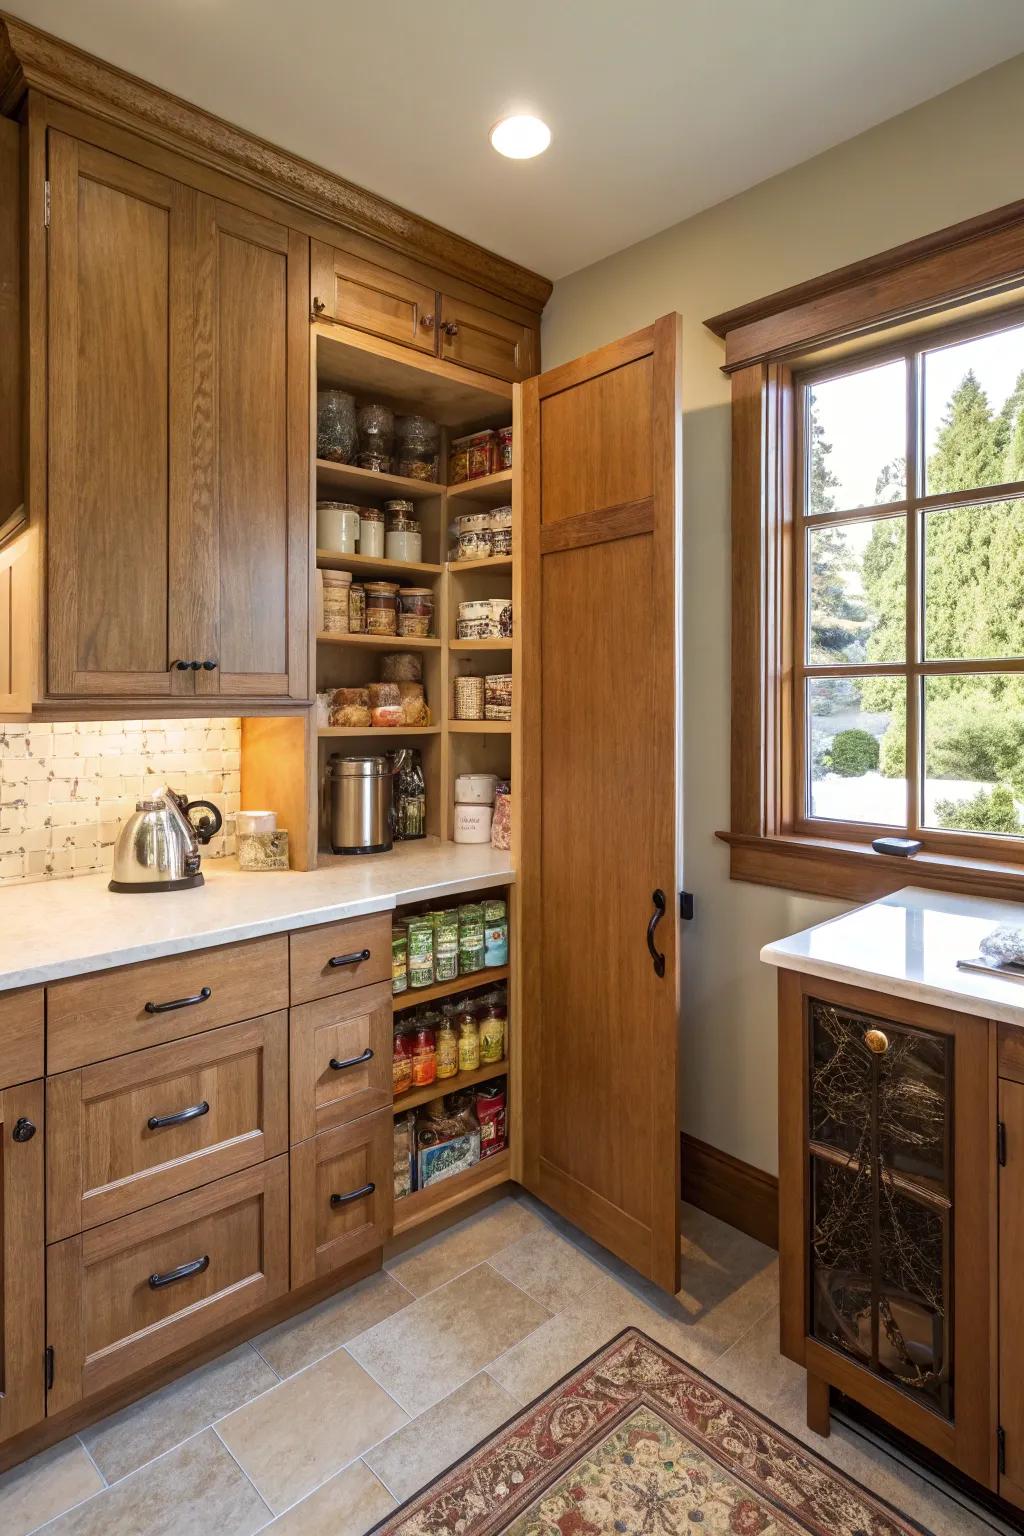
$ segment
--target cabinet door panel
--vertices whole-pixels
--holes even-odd
[[[197,215],[197,285],[193,419],[192,558],[180,578],[196,628],[193,655],[217,665],[196,675],[197,694],[306,697],[308,689],[308,594],[310,574],[308,355],[308,242],[306,237],[229,205],[201,195]]]
[[[513,381],[521,381],[534,371],[534,331],[518,322],[446,295],[441,296],[441,355],[446,359],[472,369]]]
[[[388,981],[378,985],[292,1008],[290,1016],[291,1046],[291,1142],[296,1143],[324,1130],[392,1105],[392,990]]]
[[[327,317],[352,327],[430,353],[437,351],[437,295],[431,287],[314,240],[311,259],[313,299]]]
[[[1024,1329],[1021,1325],[1019,1298],[1024,1261],[1024,1083],[1002,1079],[999,1084],[1000,1117],[1005,1128],[1006,1164],[1000,1171],[999,1206],[999,1419],[1005,1435],[1005,1470],[1000,1474],[999,1493],[1024,1509]],[[1000,1033],[1009,1037],[1012,1027],[1000,1025]]]
[[[55,132],[50,135],[51,221],[49,236],[49,392],[48,559],[49,689],[57,695],[163,695],[192,692],[192,674],[171,670],[179,640],[168,597],[168,559],[181,497],[188,362],[181,317],[189,285],[191,211],[196,195],[166,178]]]
[[[44,1108],[42,1080],[0,1091],[0,1443],[42,1419],[45,1412],[43,1363],[44,1337],[44,1243],[43,1220],[44,1166]],[[23,1139],[29,1124],[35,1127],[28,1140]],[[19,1128],[17,1139],[13,1132],[20,1121],[28,1122]]]
[[[389,1108],[316,1136],[291,1148],[291,1282],[293,1289],[339,1269],[383,1244],[390,1231],[393,1200],[393,1116]]]

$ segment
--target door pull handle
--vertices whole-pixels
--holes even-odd
[[[205,1255],[164,1273],[155,1273],[150,1275],[148,1282],[150,1288],[156,1290],[163,1288],[191,1276],[204,1272],[209,1266],[210,1260],[209,1255]]]
[[[156,1130],[185,1123],[208,1114],[210,1107],[208,1101],[203,1101],[198,1104],[186,1108],[177,1112],[162,1116],[150,1116],[147,1121],[147,1125],[150,1130]]]
[[[372,955],[368,948],[360,951],[330,957],[327,963],[330,968],[339,968],[368,961]]]
[[[329,1062],[330,1068],[335,1071],[340,1071],[363,1064],[371,1060],[374,1054],[372,1048],[367,1047],[362,1053],[352,1058],[341,1060],[332,1057]]]
[[[664,892],[659,888],[652,893],[652,901],[655,906],[647,926],[646,937],[647,946],[652,959],[655,974],[660,978],[665,976],[665,955],[657,949],[655,942],[655,931],[666,912],[666,898]]]
[[[172,1011],[199,1004],[209,999],[212,994],[212,989],[208,986],[203,986],[196,995],[160,1003],[152,1001],[147,1001],[144,1006],[144,1011],[151,1015]]]

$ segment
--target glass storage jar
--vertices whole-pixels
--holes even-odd
[[[354,396],[339,389],[324,389],[317,392],[317,457],[334,462],[350,463],[355,451],[357,438],[356,407]]]
[[[397,601],[398,587],[397,583],[373,582],[365,584],[366,602],[366,630],[368,634],[392,636],[397,635]]]
[[[400,608],[398,619],[398,634],[403,637],[427,638],[431,633],[434,609],[434,597],[430,588],[400,588],[398,596]]]

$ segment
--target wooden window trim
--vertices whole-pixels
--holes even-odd
[[[1008,312],[1019,305],[1024,277],[1024,202],[1019,202],[709,320],[706,324],[727,343],[724,370],[732,381],[732,680],[730,829],[716,834],[730,845],[730,875],[735,879],[851,901],[872,900],[911,884],[1003,899],[1024,900],[1024,867],[990,849],[956,839],[907,861],[879,853],[853,837],[814,835],[798,825],[794,800],[794,467],[796,395],[795,372],[809,368],[831,348],[880,351],[879,331],[932,315],[949,321],[952,309],[997,305]]]

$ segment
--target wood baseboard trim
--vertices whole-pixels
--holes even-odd
[[[685,1133],[681,1133],[682,1189],[684,1200],[773,1248],[778,1248],[778,1178]]]

